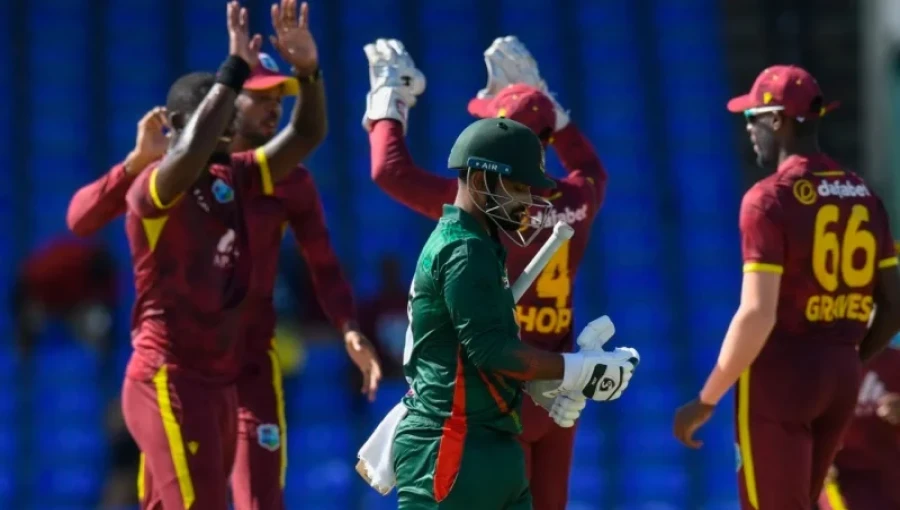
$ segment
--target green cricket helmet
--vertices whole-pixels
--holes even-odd
[[[480,190],[472,186],[467,186],[470,196],[479,195],[484,197],[483,213],[514,243],[524,247],[531,243],[546,225],[550,203],[543,197],[513,192],[503,183],[507,181],[539,189],[554,189],[557,183],[546,175],[544,148],[538,136],[524,124],[505,118],[488,118],[475,121],[460,134],[451,150],[448,162],[449,169],[467,170],[467,183],[472,171],[484,171],[492,189]],[[476,199],[475,204],[482,207]]]
[[[556,187],[556,183],[546,175],[544,148],[538,136],[529,128],[523,124],[509,119],[499,118],[488,118],[478,120],[469,125],[458,137],[451,150],[448,162],[448,169],[470,169],[488,172],[494,172],[511,181],[527,185],[537,189],[552,189]]]

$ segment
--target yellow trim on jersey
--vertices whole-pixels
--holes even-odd
[[[274,347],[268,351],[272,366],[272,383],[274,394],[276,401],[277,416],[280,439],[280,468],[279,477],[280,487],[284,489],[286,482],[287,456],[286,422],[284,396],[280,360]]]
[[[783,266],[775,264],[764,263],[758,262],[749,262],[743,264],[743,273],[754,272],[760,272],[778,274],[783,274],[784,270]]]
[[[141,221],[148,244],[149,249],[152,253],[154,251],[169,216],[163,216],[158,218],[142,218]]]
[[[886,258],[879,261],[878,266],[879,269],[883,269],[897,266],[900,261],[897,256]]]
[[[146,494],[145,477],[146,463],[146,459],[145,454],[141,451],[139,459],[139,464],[137,478],[137,495],[139,503],[143,503]]]
[[[169,204],[164,204],[159,196],[156,181],[158,171],[158,167],[152,170],[149,179],[149,191],[153,204],[159,209],[164,210],[170,208],[178,202],[182,195],[182,194],[177,195]]]
[[[255,151],[255,157],[260,169],[263,193],[266,195],[272,195],[274,190],[272,180],[268,159],[262,146]]]
[[[845,172],[841,170],[828,170],[830,171],[814,172],[813,171],[813,175],[819,177],[829,177],[840,176],[845,175]]]
[[[758,500],[758,496],[752,452],[750,433],[749,417],[750,397],[749,393],[750,385],[750,370],[749,368],[741,374],[738,385],[738,440],[742,462],[742,466],[747,494],[750,505],[755,509],[759,510]]]
[[[832,510],[848,510],[846,505],[838,484],[835,480],[830,480],[826,482],[824,490],[826,496],[826,500]]]
[[[169,391],[167,366],[164,365],[152,379],[156,389],[157,400],[163,425],[181,494],[185,510],[190,509],[195,500],[195,494],[188,465],[188,461],[184,446],[181,429],[173,410]]]

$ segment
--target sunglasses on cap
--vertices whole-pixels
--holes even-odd
[[[784,106],[762,106],[764,107],[749,108],[751,109],[744,110],[743,114],[746,120],[751,123],[755,122],[758,116],[763,114],[775,112],[784,110]]]

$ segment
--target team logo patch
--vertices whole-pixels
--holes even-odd
[[[220,203],[227,203],[233,201],[234,197],[234,190],[226,183],[220,179],[216,179],[213,184],[211,190],[216,200]]]
[[[817,200],[817,193],[815,188],[811,182],[804,179],[800,179],[793,184],[793,193],[798,202],[804,205],[812,205]]]
[[[265,449],[273,452],[279,449],[280,445],[280,434],[279,427],[274,424],[262,424],[257,427],[257,436],[258,444]]]
[[[742,458],[740,449],[740,445],[737,443],[735,443],[735,451],[736,467],[736,471],[740,471],[742,466]]]
[[[269,71],[276,73],[280,72],[279,68],[275,60],[269,55],[265,53],[259,53],[258,57],[260,65]]]

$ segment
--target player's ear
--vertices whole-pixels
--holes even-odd
[[[175,130],[179,130],[183,129],[186,121],[186,117],[183,113],[179,112],[169,112],[168,117],[169,125]]]
[[[777,111],[773,113],[772,120],[772,127],[773,131],[777,131],[781,129],[784,124],[785,119],[781,111]]]

